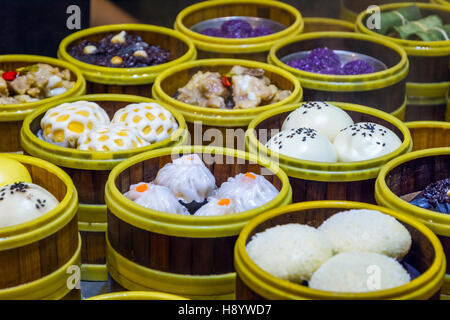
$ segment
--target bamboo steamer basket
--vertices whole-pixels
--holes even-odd
[[[61,203],[54,209],[36,219],[21,224],[0,229],[0,287],[0,300],[18,299],[22,300],[61,299],[81,299],[80,289],[72,289],[67,286],[72,273],[71,268],[79,268],[81,245],[81,241],[79,237],[76,216],[78,203],[76,190],[69,176],[57,167],[43,160],[23,155],[1,154],[1,157],[5,157],[19,161],[27,168],[32,178],[33,183],[40,185],[54,195]]]
[[[92,297],[85,300],[188,300],[188,299],[178,296],[165,293],[158,292],[138,291],[127,291],[121,292],[110,293]]]
[[[205,59],[186,63],[176,66],[161,73],[156,80],[153,89],[154,98],[172,106],[181,112],[186,119],[191,137],[191,145],[209,145],[212,141],[214,146],[232,148],[243,150],[245,142],[243,137],[249,123],[259,114],[286,104],[299,102],[302,98],[302,89],[298,80],[292,75],[281,69],[268,64],[254,61],[233,59]],[[279,102],[259,107],[248,109],[224,109],[208,108],[186,104],[173,98],[176,91],[187,83],[197,71],[210,71],[225,74],[235,65],[251,68],[260,68],[264,70],[267,77],[280,89],[293,91],[290,96]]]
[[[378,5],[378,6],[386,4],[401,2],[397,0],[377,0],[375,4],[374,1],[368,0],[341,0],[341,4],[340,15],[341,19],[354,23],[357,19],[359,13],[366,10],[369,6],[374,5]],[[414,2],[429,2],[426,0],[418,0]],[[436,0],[441,1],[443,0]]]
[[[412,139],[413,143],[413,151],[432,148],[445,147],[450,147],[450,122],[428,121],[417,121],[415,122],[407,122],[406,124],[411,134]]]
[[[381,35],[365,27],[366,12],[362,12],[357,19],[356,26],[356,30],[361,33],[372,35],[384,41],[390,41],[403,47],[407,53],[410,64],[410,71],[407,78],[407,90],[408,102],[411,106],[411,110],[407,110],[409,121],[430,120],[443,120],[442,116],[446,106],[445,96],[449,88],[449,71],[450,41],[432,41],[428,42],[422,41],[405,40]],[[450,7],[432,4],[416,3],[420,9],[424,16],[435,14],[439,15],[442,19],[444,24],[450,23]],[[410,1],[403,3],[397,3],[380,6],[381,12],[394,10],[400,8],[411,5]],[[436,107],[442,111],[435,111]],[[436,106],[432,109],[428,106]]]
[[[258,156],[262,161],[279,163],[280,168],[289,176],[290,183],[293,189],[293,203],[298,202],[320,200],[343,200],[375,203],[374,192],[376,178],[381,167],[390,160],[411,150],[412,146],[410,133],[405,124],[393,116],[375,109],[347,103],[329,102],[345,110],[355,122],[372,122],[380,124],[392,130],[402,141],[401,146],[393,152],[384,156],[370,160],[354,162],[343,162],[331,163],[301,160],[283,155],[268,149],[264,145],[276,132],[280,130],[285,119],[292,111],[298,108],[299,104],[285,106],[263,113],[251,122],[246,133],[246,142],[249,152]]]
[[[188,146],[181,148],[169,148],[141,154],[121,163],[110,174],[106,189],[106,201],[108,208],[107,264],[109,272],[114,282],[124,289],[142,291],[161,291],[196,299],[232,299],[235,287],[235,275],[233,265],[233,247],[238,234],[249,220],[267,210],[291,203],[292,191],[285,173],[274,164],[262,164],[253,156],[241,151],[214,147]],[[217,186],[238,173],[250,171],[259,174],[266,174],[266,178],[281,192],[273,200],[260,207],[244,212],[222,216],[206,217],[186,216],[160,212],[142,207],[127,199],[122,193],[129,190],[130,185],[143,181],[152,181],[161,167],[171,162],[174,156],[195,153],[202,156],[207,166],[215,176]],[[124,176],[134,177],[124,180]]]
[[[198,51],[198,55],[199,59],[212,58],[233,58],[254,60],[264,62],[271,47],[276,41],[287,37],[301,33],[304,27],[302,17],[299,11],[290,5],[278,1],[264,0],[212,0],[195,4],[186,8],[179,13],[176,19],[174,28],[189,37],[194,43]],[[200,22],[210,19],[229,16],[244,16],[264,18],[272,20],[282,24],[287,27],[283,30],[270,35],[258,37],[236,39],[207,36],[201,34],[193,31],[189,28]]]
[[[304,99],[308,101],[338,101],[366,105],[390,113],[403,120],[406,106],[405,80],[408,73],[409,63],[405,52],[399,45],[370,36],[355,33],[343,32],[315,32],[293,37],[277,42],[272,48],[268,58],[269,62],[290,72],[299,79],[303,90]],[[296,52],[305,51],[324,46],[334,50],[344,50],[361,53],[379,59],[389,68],[375,73],[348,76],[321,74],[300,70],[289,66],[282,61],[283,57]]]
[[[443,5],[450,6],[450,3],[448,1],[444,0],[430,0],[431,4],[432,3]]]
[[[304,21],[304,28],[303,33],[316,32],[330,31],[353,32],[355,27],[353,23],[344,20],[328,18],[318,17],[307,17],[303,19]]]
[[[450,88],[448,92],[447,91],[446,101],[447,99],[446,109],[445,120],[448,122],[450,122]]]
[[[39,139],[36,134],[40,129],[40,122],[46,111],[62,103],[84,100],[96,102],[106,111],[111,119],[116,111],[131,103],[152,102],[157,102],[147,98],[129,95],[99,94],[97,95],[87,95],[68,99],[45,105],[37,110],[25,119],[21,139],[25,152],[55,164],[60,167],[71,176],[78,192],[80,202],[78,212],[79,227],[83,241],[82,254],[82,280],[103,281],[107,280],[106,260],[105,256],[106,208],[104,197],[104,190],[109,173],[120,162],[134,155],[147,151],[183,143],[187,135],[186,125],[182,115],[172,108],[160,102],[163,107],[170,111],[179,124],[178,130],[173,133],[170,138],[148,146],[128,151],[114,152],[99,152],[85,151],[57,146]]]
[[[295,204],[275,209],[258,216],[250,221],[240,234],[235,246],[235,264],[237,275],[236,298],[248,300],[271,299],[297,299],[354,300],[369,299],[373,300],[396,299],[408,300],[415,299],[437,299],[439,295],[439,290],[443,280],[446,263],[441,244],[435,235],[421,223],[407,216],[390,209],[364,203],[340,201],[315,201]],[[268,228],[289,223],[297,223],[317,227],[321,225],[326,219],[340,211],[345,211],[351,209],[365,209],[376,210],[394,217],[408,229],[412,238],[412,248],[403,260],[422,274],[407,284],[395,288],[365,293],[338,293],[312,289],[305,286],[274,277],[257,266],[246,253],[246,245],[254,234],[261,232]]]
[[[421,221],[435,233],[441,241],[446,257],[450,259],[450,216],[415,206],[406,201],[402,197],[422,190],[429,184],[436,181],[450,177],[450,148],[448,144],[446,148],[436,148],[416,151],[409,154],[397,158],[391,161],[382,168],[376,182],[375,196],[378,204],[406,214]],[[446,272],[445,281],[441,291],[443,295],[449,297],[450,293],[450,268],[447,267]]]
[[[98,93],[129,94],[147,97],[151,97],[151,91],[152,85],[157,75],[166,69],[184,62],[196,59],[196,51],[192,41],[182,34],[176,31],[167,28],[156,26],[140,24],[118,24],[114,25],[108,25],[90,28],[73,33],[62,40],[59,46],[58,53],[58,58],[66,61],[80,69],[87,81],[87,94],[93,94]],[[171,61],[163,64],[148,67],[134,68],[114,68],[97,66],[92,64],[85,63],[72,57],[69,53],[70,48],[83,40],[98,41],[112,33],[118,33],[124,29],[127,33],[140,35],[143,40],[151,45],[157,45],[164,49],[169,50],[171,54]]]
[[[45,103],[50,103],[56,101],[60,101],[68,97],[81,95],[85,93],[86,87],[86,83],[79,69],[69,64],[56,59],[42,56],[28,55],[2,55],[0,58],[0,70],[12,70],[34,64],[39,63],[44,63],[62,69],[68,69],[71,73],[71,81],[75,82],[74,86],[63,94],[33,102],[27,103],[0,105],[0,152],[21,152],[22,148],[20,144],[20,130],[22,126],[23,119],[34,110]]]

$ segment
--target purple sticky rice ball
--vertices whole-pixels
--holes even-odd
[[[229,38],[241,38],[258,37],[268,35],[274,33],[273,30],[265,26],[258,27],[253,29],[250,23],[244,20],[240,19],[234,19],[226,21],[222,24],[220,28],[208,28],[201,31],[200,33],[204,35],[216,37]]]
[[[257,37],[269,35],[274,33],[272,29],[268,27],[264,26],[261,26],[254,29],[251,34],[252,37]]]
[[[246,36],[248,37],[251,33],[253,29],[249,22],[246,21],[241,19],[234,19],[226,21],[221,25],[221,31],[226,35],[230,37],[234,37],[235,34],[237,38],[242,38]]]
[[[310,72],[319,73],[328,73],[327,71],[331,72],[334,74],[339,74],[339,71],[336,70],[340,68],[341,63],[338,56],[331,50],[326,47],[321,48],[317,48],[311,51],[306,58],[302,59],[294,59],[287,62],[288,65],[295,68]]]
[[[363,74],[372,73],[374,72],[374,68],[367,62],[363,60],[359,59],[360,60],[354,60],[347,63],[342,68],[345,75],[356,75]]]

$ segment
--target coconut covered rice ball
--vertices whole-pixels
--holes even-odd
[[[407,229],[393,217],[374,210],[351,210],[338,213],[329,218],[318,228],[328,239],[332,245],[335,253],[354,251],[362,251],[373,252],[386,255],[393,258],[400,259],[407,254],[411,246],[412,241],[411,236]]]
[[[267,272],[279,278],[299,283],[305,280],[308,281],[314,272],[326,261],[332,257],[332,249],[331,245],[323,234],[316,229],[307,225],[295,224],[287,224],[273,227],[254,235],[246,247],[247,252],[251,259],[261,268]]]
[[[309,282],[309,287],[313,289],[323,290],[324,291],[358,293],[389,289],[403,285],[410,281],[410,276],[403,266],[394,259],[381,254],[370,252],[360,252],[355,251],[351,252],[343,252],[333,257],[327,261],[314,272]]]

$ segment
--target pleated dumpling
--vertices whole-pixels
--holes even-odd
[[[217,199],[212,197],[208,199],[208,202],[195,212],[194,216],[217,216],[235,213],[235,205],[234,200],[228,199]]]
[[[130,189],[131,190],[124,194],[127,198],[144,207],[158,211],[177,214],[189,215],[188,211],[184,206],[180,204],[178,200],[168,188],[163,186],[156,185],[152,183],[138,183],[140,184],[131,185]]]
[[[267,179],[260,175],[248,172],[244,174],[240,173],[234,177],[228,179],[228,181],[223,183],[219,189],[215,192],[214,197],[220,199],[224,198],[233,200],[235,203],[235,212],[240,212],[253,209],[262,206],[275,198],[279,192]]]
[[[189,155],[185,155],[173,161],[173,163],[169,163],[160,169],[154,182],[155,184],[167,187],[172,191],[174,195],[185,203],[190,203],[194,201],[200,203],[204,202],[212,193],[216,189],[215,178],[197,154],[191,154]]]

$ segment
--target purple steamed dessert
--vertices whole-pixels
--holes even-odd
[[[201,31],[201,34],[209,36],[227,38],[243,38],[258,37],[268,35],[274,33],[274,31],[268,27],[262,26],[255,28],[252,27],[251,24],[244,20],[240,19],[233,19],[225,22],[218,28],[208,28]]]
[[[345,64],[342,69],[343,69],[343,73],[346,75],[354,75],[372,73],[374,72],[374,68],[367,62],[363,60],[354,60]]]
[[[289,60],[286,64],[294,68],[309,72],[324,74],[341,75],[354,75],[370,73],[374,73],[374,68],[367,62],[363,60],[357,60],[351,61],[342,66],[341,62],[337,54],[332,50],[326,47],[321,47],[312,50],[307,56],[306,58]]]

